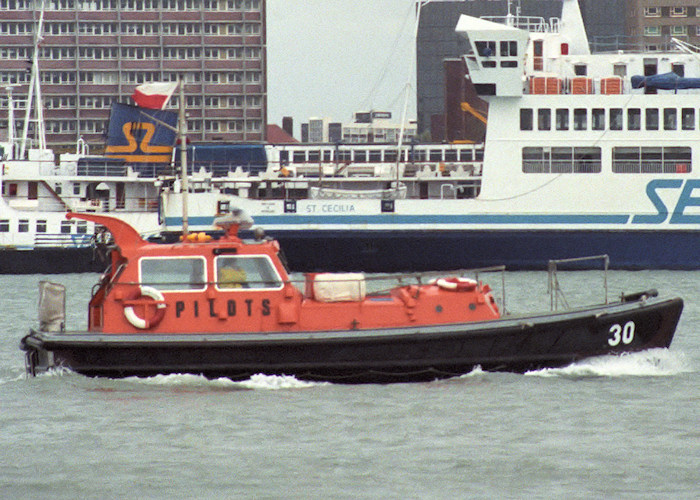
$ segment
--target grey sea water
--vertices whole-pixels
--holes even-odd
[[[121,380],[91,379],[66,372],[27,379],[18,340],[36,322],[37,282],[45,278],[68,285],[68,327],[86,326],[86,304],[97,275],[29,276],[0,276],[0,498],[528,498],[700,498],[700,272],[609,272],[610,296],[655,287],[664,295],[681,295],[687,302],[672,348],[619,357],[591,359],[563,369],[540,371],[523,375],[475,372],[453,379],[420,384],[358,385],[309,384],[292,378],[257,376],[243,383],[181,375]],[[548,309],[545,273],[507,273],[507,306],[512,312]],[[599,273],[580,272],[560,276],[572,306],[601,298]]]

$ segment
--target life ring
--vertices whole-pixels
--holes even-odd
[[[435,284],[439,287],[446,290],[453,291],[472,291],[476,289],[478,282],[469,278],[455,277],[451,277],[449,278],[440,278],[436,280]]]
[[[124,313],[125,317],[130,324],[135,327],[141,329],[149,329],[158,325],[165,315],[167,305],[164,297],[162,293],[153,287],[142,285],[137,292],[127,299],[127,301],[134,301],[143,297],[147,297],[155,301],[156,309],[155,313],[151,317],[141,318],[135,313],[133,305],[130,305],[125,301]]]

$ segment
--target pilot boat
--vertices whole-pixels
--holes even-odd
[[[297,285],[287,272],[278,242],[257,231],[255,240],[242,240],[237,232],[252,227],[252,219],[238,210],[218,221],[222,234],[189,233],[176,243],[150,243],[123,220],[102,215],[70,213],[66,216],[101,224],[114,236],[110,252],[111,264],[100,279],[89,302],[87,331],[65,330],[65,289],[57,284],[41,283],[38,330],[33,330],[21,340],[29,375],[61,367],[89,376],[118,377],[184,373],[241,380],[260,373],[343,383],[425,381],[462,375],[479,366],[485,370],[521,371],[566,365],[586,357],[669,347],[684,305],[681,298],[661,299],[650,291],[622,297],[618,302],[567,310],[517,316],[504,315],[488,283],[458,275],[429,279],[417,274],[415,283],[404,278],[398,285],[379,291],[368,291],[367,277],[360,273],[310,273]]]

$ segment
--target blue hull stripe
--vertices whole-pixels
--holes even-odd
[[[318,215],[256,215],[254,219],[257,225],[324,225],[364,225],[371,224],[380,225],[403,224],[450,224],[454,225],[467,224],[569,224],[577,225],[596,224],[625,224],[629,222],[631,215],[617,214],[609,215],[563,214],[541,215],[508,215],[504,214],[448,215],[441,214],[429,215],[398,215],[392,214],[370,215]],[[211,225],[215,217],[189,217],[189,223],[193,225]],[[165,223],[169,226],[181,225],[182,219],[178,217],[167,217]]]

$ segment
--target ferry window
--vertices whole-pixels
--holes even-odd
[[[426,151],[422,150],[411,150],[409,156],[409,161],[414,162],[422,162],[426,161]]]
[[[70,221],[61,221],[60,233],[65,234],[70,234],[71,232],[72,225]]]
[[[613,130],[623,130],[623,110],[620,108],[611,108],[609,111],[609,115],[610,129]]]
[[[54,186],[54,190],[57,195],[61,195],[62,193],[62,185],[58,183],[57,182]]]
[[[308,161],[312,163],[316,163],[320,162],[320,151],[308,151]]]
[[[574,67],[574,74],[577,76],[587,76],[587,65],[583,64],[575,64]]]
[[[538,130],[551,130],[551,109],[538,109]]]
[[[332,161],[332,155],[333,151],[329,150],[324,150],[323,153],[323,162],[325,162],[327,163]]]
[[[640,167],[640,148],[636,147],[613,147],[613,157],[612,168],[614,173],[639,173]]]
[[[176,258],[157,258],[142,258],[139,263],[140,267],[140,283],[150,285],[160,290],[203,290],[206,286],[205,263],[205,258],[196,257]]]
[[[473,157],[472,150],[461,150],[459,153],[459,161],[473,161]]]
[[[354,153],[354,162],[357,163],[365,163],[367,160],[367,151],[365,150],[356,150]]]
[[[457,151],[455,150],[446,150],[445,153],[445,161],[450,162],[454,162],[458,161]]]
[[[495,41],[476,41],[475,44],[478,54],[482,57],[493,57],[496,53],[496,45]]]
[[[10,183],[8,186],[8,196],[12,197],[16,197],[18,194],[18,184],[14,183]]]
[[[646,130],[659,130],[659,110],[655,108],[649,108],[645,110],[645,120]]]
[[[625,64],[614,64],[613,69],[613,74],[616,76],[622,77],[623,78],[627,76],[627,65]]]
[[[77,224],[77,233],[80,234],[87,234],[87,221],[78,221]]]
[[[637,108],[628,109],[628,130],[641,130],[641,110]]]
[[[574,130],[587,130],[587,109],[583,109],[579,108],[580,109],[574,109]]]
[[[25,233],[29,231],[29,223],[28,219],[20,219],[18,222],[18,232],[23,233]]]
[[[36,232],[39,233],[46,233],[47,229],[47,221],[45,220],[37,220],[36,223]]]
[[[684,77],[684,64],[672,64],[671,66],[673,74],[674,73],[680,77]]]
[[[695,112],[694,108],[683,108],[681,112],[681,121],[683,130],[695,130]]]
[[[605,130],[605,109],[592,109],[592,130]]]
[[[28,190],[28,194],[27,198],[30,200],[37,200],[38,198],[38,183],[35,181],[31,181],[27,183]]]
[[[641,147],[641,156],[640,173],[661,173],[663,169],[663,149],[660,147]]]
[[[572,162],[573,158],[572,153],[572,148],[568,147],[553,147],[551,150],[551,173],[572,173]]]
[[[664,130],[677,130],[677,110],[674,108],[664,108]]]
[[[429,161],[434,162],[438,162],[443,161],[443,159],[442,150],[438,150],[432,149],[429,152]]]
[[[376,163],[378,163],[382,161],[382,154],[381,150],[370,150],[369,153],[369,162]]]
[[[73,194],[76,195],[80,195],[81,191],[80,190],[80,183],[73,183]]]
[[[9,220],[7,219],[1,219],[0,222],[0,232],[9,232]]]
[[[522,169],[523,173],[548,173],[550,169],[550,154],[549,149],[538,147],[524,147],[522,151]]]
[[[294,151],[293,154],[293,163],[305,163],[306,161],[306,152],[304,151]]]
[[[574,173],[600,173],[602,169],[602,161],[601,148],[597,147],[576,147],[574,150]]]
[[[398,159],[398,153],[395,149],[390,151],[388,150],[384,152],[384,161],[390,163],[396,163]]]
[[[352,151],[348,150],[341,150],[339,151],[338,152],[338,158],[337,158],[339,162],[351,162],[352,160]]]
[[[241,288],[267,289],[274,288],[281,288],[283,285],[282,281],[272,263],[268,257],[248,256],[224,256],[216,258],[217,287],[222,289]]]
[[[500,53],[501,57],[517,57],[517,42],[513,41],[500,41]]]
[[[569,130],[569,109],[556,109],[556,130],[562,131]]]
[[[613,152],[613,173],[639,173],[646,174],[650,173],[677,174],[691,173],[692,167],[692,152],[690,147],[614,147]]]
[[[533,130],[533,110],[529,108],[520,109],[520,130]]]

